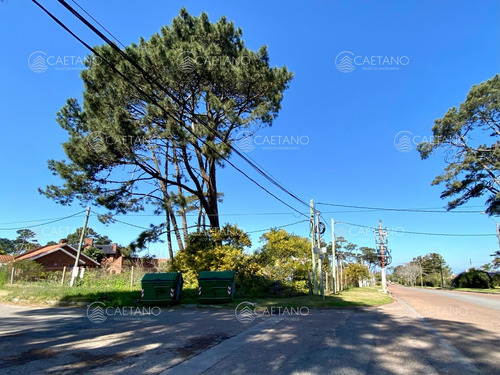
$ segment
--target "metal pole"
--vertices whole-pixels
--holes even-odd
[[[335,240],[334,227],[335,223],[333,217],[331,220],[332,233],[331,231],[332,239],[332,270],[333,290],[334,294],[338,293],[337,292],[336,277],[335,272],[336,274],[336,261]]]
[[[311,236],[311,248],[312,266],[313,278],[312,278],[314,294],[318,294],[317,276],[316,263],[316,257],[314,252],[315,244],[315,223],[314,206],[314,202],[312,198],[310,201],[310,214]]]
[[[13,266],[11,270],[11,275],[10,284],[12,285],[14,281],[15,269]]]
[[[87,211],[83,228],[81,234],[78,248],[74,266],[72,272],[72,278],[71,276],[70,286],[72,287],[74,283],[75,278],[78,276],[78,265],[80,257],[83,242],[84,238],[90,213],[91,207],[89,206],[87,210]]]

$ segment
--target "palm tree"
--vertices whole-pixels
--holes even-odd
[[[492,268],[492,263],[487,263],[483,265],[479,268],[482,270],[487,271],[485,272],[489,272],[491,271],[493,267]]]

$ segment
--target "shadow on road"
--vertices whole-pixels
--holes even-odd
[[[387,308],[362,308],[358,309],[310,310],[308,315],[294,316],[282,316],[283,320],[269,324],[257,333],[246,337],[244,345],[233,348],[224,360],[209,366],[205,374],[251,374],[264,372],[282,374],[304,373],[317,374],[373,374],[430,373],[434,367],[440,373],[459,374],[471,369],[456,359],[456,354],[450,351],[427,326],[432,323],[448,334],[455,336],[460,350],[474,360],[474,365],[485,374],[498,374],[498,364],[493,362],[489,352],[498,350],[498,336],[464,323],[443,321],[428,321],[424,324],[404,312],[395,303]],[[129,316],[121,314],[108,315],[106,320],[98,324],[90,322],[85,309],[40,308],[32,309],[2,306],[0,351],[4,354],[0,362],[0,372],[16,374],[25,372],[64,373],[159,373],[240,334],[265,318],[258,318],[248,325],[238,321],[232,311],[164,309],[157,315]]]

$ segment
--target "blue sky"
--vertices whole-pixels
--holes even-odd
[[[101,2],[80,0],[80,4],[125,44],[138,41],[140,36],[147,38],[172,20],[183,5],[194,16],[206,11],[213,22],[224,15],[242,29],[246,45],[253,50],[267,44],[273,66],[288,66],[295,76],[285,95],[280,114],[272,128],[264,129],[252,141],[255,148],[247,154],[303,200],[351,205],[399,208],[442,208],[446,203],[439,198],[442,187],[429,184],[445,165],[440,155],[422,162],[417,151],[400,152],[396,147],[398,133],[405,131],[415,140],[429,139],[434,119],[442,117],[449,108],[461,104],[471,87],[494,76],[499,69],[499,5],[497,1],[315,1],[306,3],[302,1],[150,1],[134,2],[112,1]],[[61,145],[67,134],[55,123],[55,114],[70,96],[80,98],[83,89],[79,74],[82,67],[77,60],[87,56],[87,50],[30,2],[12,0],[0,4],[0,32],[4,46],[0,72],[1,91],[0,112],[2,127],[0,202],[0,229],[23,227],[70,215],[84,209],[76,204],[70,207],[61,206],[38,194],[37,188],[59,181],[46,169],[46,160],[65,158]],[[220,209],[222,222],[236,223],[248,232],[300,221],[301,217],[265,193],[229,166],[219,172],[219,188],[226,195]],[[494,221],[480,214],[375,212],[318,205],[325,219],[377,227],[379,218],[389,230],[442,233],[494,233]],[[415,235],[397,232],[388,237],[395,265],[432,251],[440,252],[455,271],[483,264],[491,260],[490,254],[499,247],[495,236],[477,238]],[[378,70],[380,65],[353,65],[354,70],[346,73],[336,69],[336,57],[345,50],[362,61],[373,56],[388,56],[400,61],[395,70]],[[40,242],[60,239],[83,222],[83,215],[37,228]],[[105,227],[92,215],[89,225],[124,245],[133,240],[141,229],[118,223]],[[55,1],[42,1],[44,5],[92,45],[100,44],[99,40],[82,26]],[[338,231],[360,246],[375,246],[372,231],[339,224]],[[251,171],[249,166],[235,156],[233,162],[296,208],[307,213],[308,209],[275,189]],[[44,73],[33,72],[27,62],[36,50],[52,57],[52,63]],[[162,219],[151,216],[125,216],[118,219],[141,227]],[[153,244],[148,251],[162,258],[167,254],[165,245]],[[307,222],[287,228],[305,237],[308,233]],[[485,199],[477,199],[462,209],[481,211]],[[294,149],[286,149],[285,139],[302,140]],[[15,238],[15,230],[0,230],[0,237]],[[257,249],[259,232],[251,235]]]

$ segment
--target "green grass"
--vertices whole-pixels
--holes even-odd
[[[361,306],[376,306],[389,303],[393,300],[388,296],[379,291],[380,287],[367,287],[363,288],[352,288],[341,292],[337,295],[325,295],[324,299],[320,296],[309,296],[311,295],[283,298],[261,298],[246,300],[255,303],[260,307],[280,306],[285,307],[289,307],[306,306],[310,308],[348,307]],[[243,302],[245,299],[241,299]]]
[[[83,280],[77,279],[75,287],[68,287],[71,276],[69,271],[65,274],[64,286],[60,285],[62,273],[49,273],[45,281],[29,282],[18,280],[14,285],[6,284],[0,287],[0,301],[32,305],[53,305],[57,306],[82,305],[96,301],[104,302],[112,306],[134,306],[140,297],[140,281],[144,273],[142,269],[136,269],[133,276],[130,271],[115,275],[111,275],[101,270],[93,270],[86,272]]]
[[[86,286],[70,287],[47,283],[28,283],[16,285],[5,285],[0,288],[0,301],[7,302],[13,302],[32,305],[54,305],[58,306],[77,305],[99,301],[104,302],[112,306],[134,306],[140,298],[140,290],[123,289],[119,290],[115,288],[111,287],[106,288],[101,286],[90,287]]]
[[[98,283],[94,285],[83,285],[75,287],[63,286],[53,283],[32,283],[0,286],[0,302],[11,302],[32,305],[51,305],[60,306],[83,305],[96,301],[101,301],[110,306],[135,306],[139,304],[140,294],[140,287],[135,286]],[[379,287],[369,287],[367,288],[354,288],[341,292],[337,295],[326,295],[324,299],[319,296],[303,296],[280,298],[235,298],[232,303],[222,305],[227,308],[233,308],[241,302],[245,301],[256,303],[260,309],[272,306],[291,307],[305,306],[312,308],[349,307],[358,306],[375,306],[391,302],[391,298],[379,291]],[[184,288],[181,303],[185,305],[190,304],[197,304],[197,289]]]
[[[454,288],[450,290],[463,291],[467,291],[483,293],[500,293],[500,287],[497,287],[492,289],[487,289],[469,288]]]

